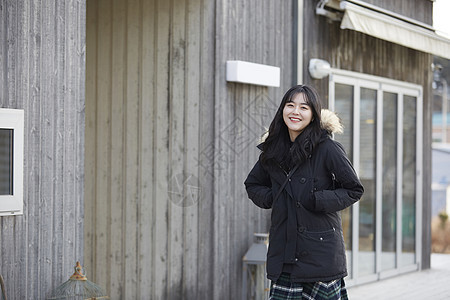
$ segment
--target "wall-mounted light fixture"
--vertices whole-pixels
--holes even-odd
[[[312,58],[314,59],[310,59],[309,63],[309,67],[308,67],[310,75],[315,79],[321,79],[329,75],[331,71],[331,69],[330,65],[327,61],[320,59]]]
[[[235,82],[258,85],[265,86],[280,87],[280,68],[272,66],[242,61],[227,61],[226,66],[226,80],[230,82]]]

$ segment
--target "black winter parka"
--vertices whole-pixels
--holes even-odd
[[[337,142],[331,139],[324,129],[324,136],[308,159],[297,168],[277,199],[273,200],[286,179],[287,173],[278,164],[264,165],[259,160],[248,175],[245,184],[249,198],[259,207],[272,210],[267,259],[267,276],[271,281],[276,281],[282,272],[288,270],[291,274],[291,280],[295,282],[326,282],[347,276],[346,257],[341,222],[340,211],[351,205],[360,199],[364,191],[359,179],[346,155],[342,146]]]

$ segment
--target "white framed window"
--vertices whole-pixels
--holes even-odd
[[[10,109],[0,108],[0,216],[4,216],[19,215],[23,214],[23,174],[24,140],[24,111],[20,109]]]
[[[329,79],[329,108],[335,111],[344,123],[344,134],[335,136],[336,140],[342,143],[358,174],[365,189],[362,199],[352,207],[343,211],[342,216],[348,259],[350,285],[373,281],[405,272],[420,269],[421,250],[422,196],[422,123],[422,86],[365,74],[333,69]]]

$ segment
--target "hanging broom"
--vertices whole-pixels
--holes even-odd
[[[98,299],[109,299],[105,292],[101,287],[90,281],[86,277],[82,272],[82,268],[80,262],[76,262],[75,271],[73,275],[65,282],[59,286],[53,291],[52,295],[49,299],[69,299],[74,300],[89,299],[93,300]]]

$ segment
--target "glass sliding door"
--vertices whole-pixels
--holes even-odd
[[[420,86],[379,77],[345,71],[334,70],[329,83],[330,92],[329,105],[339,116],[344,126],[344,134],[333,137],[342,144],[354,166],[365,189],[364,194],[359,202],[341,212],[348,263],[349,276],[347,282],[351,285],[372,281],[409,271],[417,270],[419,266],[421,244],[422,166],[421,154],[422,126],[422,90]]]

